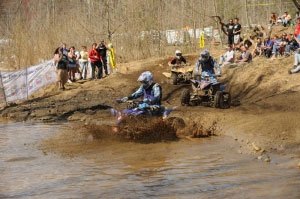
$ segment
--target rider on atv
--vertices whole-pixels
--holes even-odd
[[[153,76],[151,72],[147,71],[142,73],[139,77],[137,81],[141,83],[141,86],[133,93],[127,97],[123,97],[120,102],[126,102],[126,101],[135,99],[139,98],[143,96],[143,98],[142,102],[138,105],[137,109],[147,112],[150,110],[150,114],[152,115],[156,115],[161,113],[164,111],[164,107],[162,105],[161,107],[162,90],[161,86],[153,81]]]
[[[186,64],[186,59],[182,56],[182,52],[180,50],[176,50],[175,53],[175,57],[167,64],[170,66],[174,66],[179,65]]]
[[[206,49],[200,53],[200,56],[195,66],[194,73],[194,78],[200,80],[200,76],[202,80],[203,79],[203,75],[202,73],[206,72],[211,78],[215,78],[215,62],[214,60],[207,49]]]

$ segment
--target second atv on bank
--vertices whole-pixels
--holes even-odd
[[[170,68],[170,73],[163,73],[166,77],[171,78],[171,82],[173,85],[177,85],[179,83],[189,83],[189,81],[192,77],[194,67],[190,65],[182,55],[181,51],[180,50],[176,50],[175,52],[175,56],[172,60],[168,62],[168,64]]]
[[[195,106],[200,105],[212,107],[225,109],[226,108],[230,108],[231,100],[231,96],[229,92],[225,92],[223,88],[224,86],[220,83],[216,81],[209,81],[209,79],[203,80],[199,80],[194,79],[190,80],[192,84],[192,92],[188,89],[184,89],[181,96],[181,103],[182,105],[186,105]]]
[[[190,65],[182,64],[178,65],[175,65],[171,66],[171,81],[173,85],[177,85],[179,83],[189,83],[189,80],[192,79],[193,69],[194,67]]]

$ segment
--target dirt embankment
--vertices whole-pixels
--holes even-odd
[[[251,148],[255,151],[261,152],[268,151],[289,152],[295,158],[300,158],[300,128],[298,124],[300,113],[300,74],[288,75],[287,70],[292,67],[293,57],[271,60],[256,57],[253,62],[247,65],[234,68],[226,68],[220,80],[226,84],[234,100],[240,101],[241,105],[227,109],[217,109],[205,107],[184,107],[180,106],[180,96],[183,88],[189,88],[189,85],[180,85],[174,86],[170,84],[168,79],[161,74],[168,71],[167,63],[168,59],[150,59],[121,65],[119,72],[101,80],[87,81],[80,81],[67,85],[67,91],[60,91],[53,85],[33,96],[31,100],[20,104],[8,106],[0,111],[1,117],[21,121],[49,121],[66,120],[79,122],[92,125],[113,124],[115,119],[110,116],[109,108],[121,109],[124,107],[115,102],[116,98],[126,96],[139,86],[136,80],[141,71],[149,70],[154,73],[155,81],[161,84],[163,89],[163,103],[168,107],[179,106],[177,110],[170,115],[182,118],[186,124],[185,130],[180,130],[176,133],[184,136],[201,132],[230,135],[240,141],[245,148]],[[196,61],[196,55],[191,55],[187,58],[192,64]],[[218,55],[217,51],[214,55]]]

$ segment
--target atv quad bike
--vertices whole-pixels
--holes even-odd
[[[192,76],[194,67],[190,65],[185,65],[182,64],[178,65],[172,65],[171,68],[171,80],[173,85],[177,85],[179,83],[188,83],[191,78],[192,80]]]
[[[129,100],[125,102],[122,102],[122,100],[117,100],[118,103],[122,103],[126,103],[126,107],[123,111],[119,111],[113,108],[110,110],[112,115],[116,117],[116,125],[111,126],[112,130],[112,135],[118,138],[125,140],[139,142],[155,142],[164,140],[165,141],[177,140],[176,130],[173,121],[175,117],[169,118],[167,117],[173,109],[168,109],[162,106],[154,107],[141,108],[142,101]]]
[[[143,107],[139,106],[144,104],[144,102],[143,101],[139,101],[129,100],[125,102],[127,106],[127,108],[122,111],[118,111],[114,109],[111,109],[111,114],[117,116],[117,120],[121,122],[122,118],[127,117],[148,116],[152,117],[155,116],[165,118],[172,112],[174,108],[169,109],[164,107],[165,106],[157,106]],[[119,99],[117,99],[118,104],[119,103],[124,103]]]
[[[223,91],[221,87],[222,87],[221,83],[217,82],[218,83],[212,83],[207,81],[191,80],[192,86],[192,92],[188,89],[184,89],[181,96],[181,104],[184,105],[188,105],[195,106],[200,105],[224,109],[225,108],[230,108],[231,98],[231,97],[230,93],[226,92]]]

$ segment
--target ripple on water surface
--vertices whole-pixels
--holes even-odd
[[[9,123],[0,125],[0,171],[1,175],[0,188],[0,198],[144,198],[148,197],[159,198],[267,198],[300,198],[300,178],[299,172],[292,170],[286,170],[278,166],[261,162],[250,156],[237,154],[238,147],[234,141],[225,137],[217,137],[192,141],[183,140],[174,142],[149,144],[125,143],[103,140],[83,141],[81,137],[74,150],[68,145],[76,141],[77,134],[71,130],[69,124],[38,124]],[[66,135],[70,134],[70,138],[66,137],[51,150],[41,150],[40,144],[59,135],[62,131]],[[61,153],[58,146],[64,144],[63,148],[71,148],[71,156]]]

